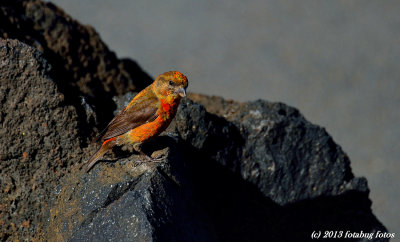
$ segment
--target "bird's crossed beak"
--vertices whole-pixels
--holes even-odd
[[[178,90],[178,94],[182,97],[186,97],[186,92],[184,88],[179,88]]]

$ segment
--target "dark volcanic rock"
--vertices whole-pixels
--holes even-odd
[[[181,137],[203,152],[208,152],[209,148],[203,145],[205,140],[209,140],[216,144],[230,140],[236,140],[229,146],[223,145],[224,149],[231,147],[229,153],[235,150],[234,145],[238,143],[236,153],[242,155],[235,155],[236,159],[224,156],[220,157],[216,160],[240,175],[244,179],[255,185],[264,195],[281,205],[289,204],[295,201],[314,198],[322,195],[335,196],[350,190],[357,190],[363,192],[368,192],[365,178],[354,178],[351,171],[349,158],[322,127],[311,124],[300,114],[298,110],[281,103],[272,103],[265,101],[258,101],[246,103],[226,102],[217,97],[210,97],[208,103],[205,96],[195,95],[195,100],[199,100],[207,105],[212,105],[211,109],[215,109],[214,104],[219,107],[219,115],[226,117],[225,124],[219,125],[220,131],[210,119],[216,120],[215,115],[207,113],[203,107],[191,102],[182,105],[177,120],[178,124],[177,129]],[[241,142],[226,135],[215,137],[215,133],[223,133],[222,127],[231,127],[228,133],[233,134],[235,129],[240,131]],[[204,118],[192,117],[196,113],[200,113]],[[207,130],[198,136],[199,130]],[[213,129],[208,128],[211,125]],[[195,131],[192,127],[196,127]]]
[[[45,238],[61,241],[182,241],[216,241],[217,239],[211,223],[193,196],[193,182],[188,171],[186,161],[190,159],[174,137],[164,136],[151,143],[152,148],[161,149],[157,154],[165,156],[165,160],[162,164],[148,162],[138,165],[137,161],[141,158],[135,155],[118,160],[115,164],[111,163],[99,163],[89,174],[78,171],[74,172],[73,176],[66,178],[63,186],[59,188],[50,212],[50,222]]]
[[[367,184],[365,178],[353,178],[348,157],[327,133],[324,129],[305,120],[298,110],[287,106],[281,103],[271,103],[264,101],[256,101],[245,105],[234,121],[238,126],[245,137],[246,143],[243,148],[243,154],[239,173],[244,179],[257,186],[262,193],[280,205],[285,205],[296,201],[315,198],[321,196],[336,196],[354,190],[361,192],[368,192]]]
[[[50,194],[56,185],[59,178],[69,170],[72,165],[79,162],[83,155],[81,147],[86,146],[87,136],[86,116],[80,114],[76,107],[69,105],[55,83],[48,75],[50,67],[39,51],[16,40],[0,40],[0,132],[0,239],[7,239],[25,238],[29,240],[31,236],[40,236]]]
[[[88,102],[102,109],[98,114],[101,124],[111,118],[114,107],[110,105],[112,97],[130,91],[140,90],[151,82],[151,78],[133,61],[128,59],[120,60],[107,47],[92,27],[88,26],[83,26],[66,14],[60,9],[51,3],[34,0],[25,1],[21,0],[5,0],[0,2],[0,37],[17,39],[42,51],[45,58],[51,63],[53,71],[53,79],[59,80],[58,85],[63,93],[70,92],[80,93],[87,98]]]
[[[366,178],[355,178],[351,171],[349,159],[339,146],[334,142],[324,129],[309,122],[295,109],[280,103],[272,103],[265,101],[257,101],[243,104],[233,103],[234,107],[221,103],[226,106],[226,120],[206,112],[202,106],[189,100],[181,105],[176,118],[176,129],[180,137],[196,149],[198,153],[232,171],[241,181],[239,186],[249,186],[234,202],[231,198],[229,192],[221,199],[220,204],[216,206],[211,191],[203,191],[205,207],[209,209],[211,216],[222,230],[217,231],[224,240],[245,240],[248,235],[258,241],[268,238],[273,240],[290,241],[307,240],[314,230],[332,230],[373,232],[386,230],[372,213]],[[233,219],[219,208],[226,203],[232,203],[234,208],[229,212],[234,213],[240,207],[248,205],[258,209],[245,208],[239,220],[251,221],[246,225],[260,229],[244,228],[237,225],[241,221]],[[207,180],[225,184],[221,189],[214,192],[220,196],[222,190],[232,186],[223,175],[205,171],[202,164],[194,162],[197,171],[207,172]],[[247,197],[257,201],[255,206],[241,196],[250,193]],[[234,231],[240,231],[235,237],[230,234],[232,227]]]
[[[142,241],[191,241],[195,240],[248,241],[308,241],[313,231],[362,231],[371,233],[386,230],[371,212],[366,180],[352,176],[348,158],[341,149],[323,129],[306,121],[297,110],[280,103],[258,101],[245,104],[237,104],[236,111],[227,116],[228,120],[209,113],[199,104],[188,100],[182,102],[175,121],[166,132],[170,135],[157,138],[143,147],[146,153],[158,156],[163,154],[167,159],[161,164],[148,163],[134,167],[139,157],[133,156],[98,164],[90,174],[74,172],[74,176],[65,178],[51,206],[47,237],[73,241],[84,240],[105,240],[112,239]],[[122,104],[126,98],[115,99]]]

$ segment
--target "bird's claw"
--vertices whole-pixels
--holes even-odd
[[[158,157],[156,158],[151,158],[150,162],[152,162],[161,163],[165,161],[165,157]]]
[[[155,163],[161,163],[165,161],[165,157],[163,156],[155,158],[150,157],[146,155],[142,155],[142,159],[140,160],[135,161],[135,167],[142,165],[144,163],[154,162]]]
[[[142,160],[138,160],[134,161],[134,167],[137,167],[143,164],[144,163],[146,163]]]

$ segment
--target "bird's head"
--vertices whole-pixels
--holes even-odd
[[[162,98],[179,99],[186,96],[186,89],[188,85],[188,81],[186,76],[181,73],[177,71],[172,71],[161,74],[157,77],[153,84],[153,90],[158,97]]]

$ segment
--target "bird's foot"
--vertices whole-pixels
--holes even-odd
[[[137,167],[145,163],[148,163],[145,161],[141,160],[138,160],[134,161],[134,167]]]
[[[144,158],[148,161],[146,162],[151,162],[158,163],[163,162],[165,161],[165,157],[162,156],[155,158],[145,155],[144,154]]]
[[[141,155],[142,159],[135,161],[135,167],[139,166],[145,163],[151,163],[149,162],[157,163],[161,163],[165,162],[165,157],[161,156],[162,157],[153,158],[149,156],[145,155],[141,154],[143,155]]]
[[[150,157],[151,161],[150,159],[151,162],[160,163],[165,162],[165,157],[161,157],[153,158]]]

